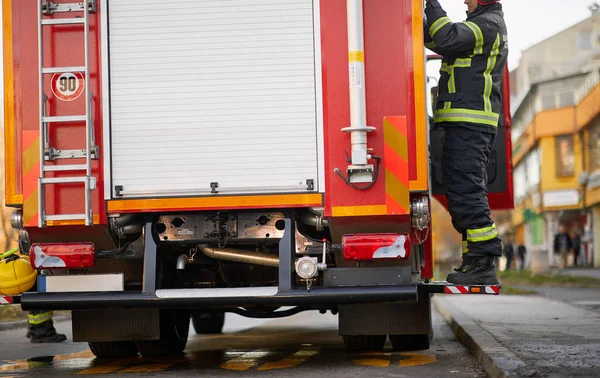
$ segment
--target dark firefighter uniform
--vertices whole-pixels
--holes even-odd
[[[67,337],[63,334],[58,334],[53,324],[52,312],[48,311],[32,311],[28,313],[28,325],[27,336],[32,343],[55,343],[65,341]]]
[[[439,94],[435,108],[434,122],[445,129],[442,167],[444,184],[449,209],[455,229],[463,235],[463,264],[447,277],[448,282],[459,284],[498,284],[493,258],[501,255],[501,245],[496,227],[491,218],[487,196],[487,179],[486,168],[498,129],[502,124],[502,79],[508,55],[507,31],[503,16],[502,6],[495,0],[479,0],[479,6],[469,14],[465,22],[453,23],[448,17],[437,0],[429,0],[426,5],[425,46],[443,57],[439,85]]]

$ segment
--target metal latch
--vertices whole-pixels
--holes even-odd
[[[46,0],[42,0],[42,10],[43,14],[50,15],[54,13],[80,12],[84,10],[84,2],[70,3],[56,3]],[[97,0],[87,0],[88,7],[89,13],[95,13],[97,9]]]

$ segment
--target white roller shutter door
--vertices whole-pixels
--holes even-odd
[[[118,186],[122,197],[199,195],[211,193],[211,183],[218,183],[218,192],[224,194],[305,192],[319,190],[319,168],[321,131],[319,88],[318,40],[315,36],[315,7],[312,0],[127,0],[108,0],[108,14],[112,190]]]

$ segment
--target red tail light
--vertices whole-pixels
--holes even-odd
[[[73,269],[90,268],[95,266],[95,247],[93,243],[70,243],[68,244],[33,244],[30,249],[30,257],[31,265],[36,269]]]
[[[403,234],[354,234],[352,235],[345,235],[342,239],[343,255],[346,260],[367,261],[381,259],[409,259],[411,244],[409,235]]]

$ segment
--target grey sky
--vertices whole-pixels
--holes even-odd
[[[589,17],[591,13],[588,7],[597,0],[502,0],[509,36],[509,66],[511,70],[517,67],[521,51]],[[464,0],[439,0],[451,19],[455,21],[463,21],[466,17]]]

